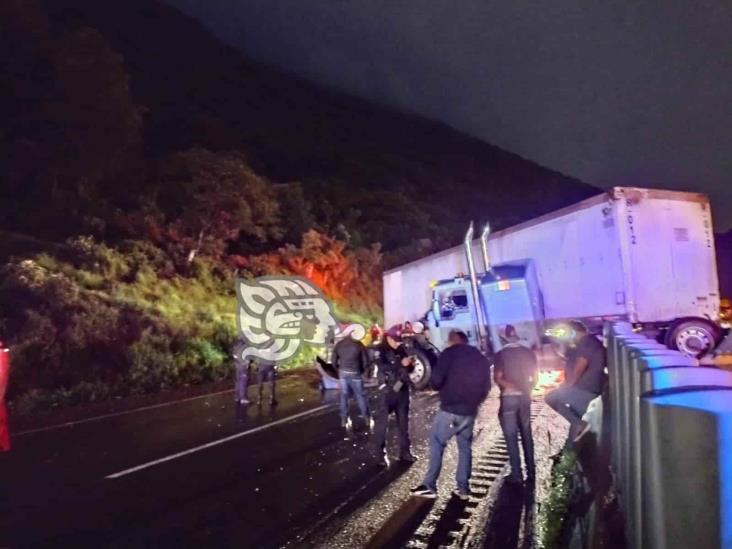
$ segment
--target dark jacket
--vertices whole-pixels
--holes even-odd
[[[441,409],[446,412],[458,415],[475,416],[480,405],[485,399],[491,387],[490,374],[490,363],[476,348],[466,344],[458,344],[450,347],[441,353],[436,365],[431,374],[431,386],[440,392]]]
[[[339,370],[339,375],[348,376],[360,376],[365,372],[368,367],[369,361],[365,347],[361,342],[356,340],[349,336],[337,343],[334,348],[332,358],[333,365]]]
[[[385,341],[379,348],[378,369],[380,385],[385,384],[389,392],[393,392],[392,389],[397,382],[402,382],[398,392],[402,394],[406,393],[408,395],[410,381],[409,374],[413,368],[402,366],[401,360],[408,356],[403,344],[393,350]]]

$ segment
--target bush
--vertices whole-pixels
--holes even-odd
[[[153,334],[146,332],[141,339],[130,346],[127,352],[129,367],[128,379],[130,392],[134,394],[154,391],[164,389],[175,385],[178,377],[179,365],[170,349],[170,339],[163,336]]]
[[[176,274],[164,252],[148,242],[128,240],[115,249],[88,236],[70,239],[60,251],[6,264],[0,271],[0,334],[12,347],[14,365],[8,395],[18,411],[30,412],[100,400],[116,395],[148,393],[176,387],[221,380],[231,375],[230,351],[237,339],[235,282],[236,272],[230,265],[199,255],[184,276]],[[339,245],[332,248],[333,240],[310,231],[299,248],[289,247],[282,255],[270,254],[250,258],[253,271],[305,274],[312,268],[332,297],[339,297],[338,313],[360,320],[353,310],[374,311],[373,280],[378,279],[378,249],[352,254]],[[305,346],[284,368],[312,364],[319,350]]]
[[[537,526],[539,533],[539,541],[538,546],[542,549],[558,549],[566,546],[563,540],[573,485],[572,480],[577,461],[575,452],[569,450],[565,450],[558,461],[553,466],[551,476],[551,485],[548,498],[541,507],[537,522]]]

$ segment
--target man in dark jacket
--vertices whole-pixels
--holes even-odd
[[[499,414],[499,420],[507,446],[511,471],[506,480],[509,484],[519,484],[523,482],[518,440],[520,431],[528,484],[533,483],[535,476],[534,452],[530,418],[531,406],[531,394],[537,379],[538,369],[536,356],[532,350],[521,344],[513,326],[507,325],[505,329],[505,337],[506,345],[494,356],[494,378],[501,391]]]
[[[373,424],[364,392],[363,381],[363,375],[368,366],[369,362],[365,346],[350,334],[336,344],[333,351],[332,359],[334,367],[338,370],[340,385],[340,409],[342,426],[348,429],[352,426],[348,416],[349,400],[349,393],[353,391],[362,416],[369,428],[373,428]]]
[[[413,359],[409,356],[401,341],[401,330],[395,325],[385,333],[384,340],[379,349],[378,367],[379,387],[379,413],[375,436],[375,440],[378,450],[378,464],[384,466],[388,464],[386,452],[386,439],[387,427],[390,414],[395,413],[398,431],[400,452],[399,459],[404,462],[413,462],[416,458],[410,452],[409,425],[409,407],[410,399],[409,388],[410,382],[409,373],[412,368]]]
[[[420,486],[412,490],[413,495],[434,499],[436,495],[437,482],[441,469],[444,450],[448,442],[454,435],[457,439],[458,453],[458,465],[456,474],[457,488],[452,494],[463,500],[467,500],[469,496],[469,481],[472,463],[472,448],[473,428],[478,409],[490,390],[490,363],[476,348],[469,345],[467,337],[462,331],[452,331],[449,337],[449,346],[440,356],[431,377],[431,385],[440,392],[440,408],[435,417],[430,437],[430,455],[429,466],[423,482]]]

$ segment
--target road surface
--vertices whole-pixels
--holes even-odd
[[[340,427],[335,392],[324,394],[298,377],[285,379],[280,387],[279,407],[236,406],[231,393],[227,392],[55,428],[15,433],[12,452],[0,455],[0,547],[74,546],[79,547],[203,546],[232,547],[364,547],[385,534],[403,545],[419,547],[450,540],[463,545],[490,542],[491,517],[501,516],[500,474],[506,459],[496,419],[497,399],[494,393],[483,406],[477,428],[474,486],[479,492],[468,505],[469,520],[459,518],[447,493],[453,487],[455,445],[449,447],[440,489],[441,497],[429,508],[410,515],[408,489],[419,483],[426,467],[426,445],[430,420],[437,407],[437,395],[422,393],[413,396],[411,426],[415,454],[422,458],[412,466],[395,463],[385,471],[375,465],[370,437],[362,428],[347,436]],[[557,450],[558,436],[549,445],[540,420],[537,424],[537,450],[542,456]],[[545,459],[539,466],[539,485],[545,480],[549,469]],[[501,519],[497,525],[500,536],[501,526],[512,521]],[[398,523],[397,531],[391,532],[387,526]],[[398,522],[407,514],[407,524]]]

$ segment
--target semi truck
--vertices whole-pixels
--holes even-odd
[[[579,320],[599,334],[606,320],[627,320],[639,331],[651,332],[670,347],[697,357],[712,351],[723,335],[719,322],[720,300],[711,212],[708,199],[704,194],[655,189],[616,187],[587,200],[491,234],[487,224],[478,239],[474,237],[472,224],[462,245],[386,271],[383,276],[385,325],[421,320],[428,330],[430,341],[438,351],[444,348],[451,329],[464,330],[472,343],[495,352],[503,346],[505,328],[510,325],[527,345],[539,349],[546,343],[546,335],[571,320]],[[425,385],[432,366],[424,356],[413,379],[417,385]],[[482,257],[482,268],[479,273],[475,258]]]

